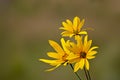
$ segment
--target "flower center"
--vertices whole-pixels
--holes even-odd
[[[86,53],[85,52],[81,52],[80,54],[80,58],[86,58]]]
[[[80,35],[77,33],[79,32],[74,30],[74,34],[76,35]]]
[[[62,60],[67,61],[66,57],[69,55],[65,54],[62,56]]]

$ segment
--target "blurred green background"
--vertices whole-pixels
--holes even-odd
[[[90,70],[92,78],[92,80],[120,80],[120,46],[119,48],[120,42],[120,8],[120,0],[0,0],[0,80],[76,80],[78,79],[69,66],[65,67],[62,66],[51,72],[45,72],[44,70],[52,67],[49,65],[38,61],[39,58],[48,58],[46,54],[46,52],[50,51],[54,51],[53,50],[48,43],[48,40],[51,39],[59,42],[61,35],[60,36],[61,31],[57,29],[61,26],[61,22],[66,20],[67,19],[71,19],[71,20],[76,16],[80,17],[81,19],[85,17],[85,23],[84,28],[89,27],[91,27],[95,29],[94,31],[89,31],[89,39],[93,39],[93,44],[99,46],[98,53],[95,59],[91,60],[90,61]],[[79,70],[79,74],[84,78],[84,72]]]

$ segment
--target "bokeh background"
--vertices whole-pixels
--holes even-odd
[[[0,0],[0,80],[76,80],[78,79],[69,66],[65,67],[62,66],[51,72],[45,72],[44,70],[52,67],[49,65],[38,61],[39,58],[48,58],[46,54],[46,52],[50,51],[54,51],[53,50],[48,43],[49,38],[50,39],[60,42],[59,40],[61,36],[60,33],[62,32],[58,29],[61,25],[61,22],[67,20],[65,19],[69,19],[71,20],[76,16],[80,17],[82,20],[83,18],[86,20],[85,23],[84,28],[89,27],[95,28],[94,29],[94,31],[88,31],[89,33],[89,39],[93,39],[93,41],[94,45],[98,45],[99,46],[98,53],[95,59],[91,60],[90,61],[90,71],[92,78],[92,80],[120,80],[120,25],[120,0]],[[79,73],[81,77],[85,79],[84,74],[84,72],[80,70]]]

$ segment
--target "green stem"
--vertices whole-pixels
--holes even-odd
[[[88,72],[87,71],[85,67],[84,66],[84,70],[87,80],[89,80]]]
[[[81,79],[77,72],[74,72],[79,79],[80,80],[81,80]],[[70,65],[73,70],[75,69],[73,67],[71,63]]]
[[[91,77],[88,69],[87,71],[89,79],[90,80],[91,80]]]

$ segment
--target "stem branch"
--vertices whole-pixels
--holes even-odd
[[[79,79],[80,80],[81,80],[81,79],[77,72],[74,72]],[[75,69],[73,67],[71,63],[70,65],[73,70]]]
[[[85,67],[84,66],[84,70],[87,80],[89,80],[88,73]]]
[[[90,80],[91,80],[91,77],[88,69],[87,71],[89,79]]]

